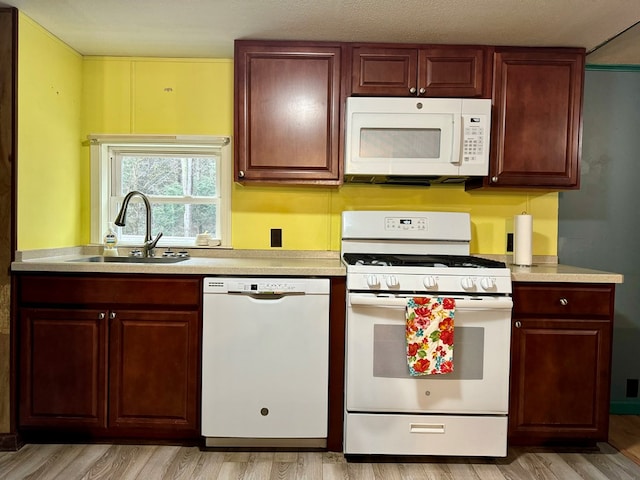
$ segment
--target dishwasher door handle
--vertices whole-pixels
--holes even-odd
[[[288,296],[304,296],[306,292],[228,292],[227,295],[250,297],[257,300],[278,300]]]

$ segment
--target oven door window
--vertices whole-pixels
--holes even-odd
[[[347,314],[347,346],[346,395],[347,411],[354,412],[482,413],[492,414],[508,412],[508,400],[511,298],[491,299],[484,302],[480,299],[457,301],[455,315],[454,374],[410,376],[408,372],[404,331],[406,323],[403,299],[380,298],[381,305],[376,305],[377,295],[364,293],[350,293]],[[366,299],[367,304],[358,304],[352,299],[357,296]]]
[[[407,365],[405,339],[405,326],[401,325],[375,324],[373,334],[373,377],[380,377],[418,379],[423,377],[410,376]],[[430,380],[482,380],[483,376],[484,341],[485,331],[483,327],[461,327],[455,327],[454,354],[454,372],[447,374],[429,376]]]

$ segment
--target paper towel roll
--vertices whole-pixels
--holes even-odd
[[[513,264],[518,265],[528,266],[532,265],[532,215],[523,214],[514,216],[514,236],[513,259]]]

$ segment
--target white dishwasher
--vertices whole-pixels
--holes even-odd
[[[279,446],[326,447],[328,415],[329,279],[303,278],[233,278],[209,277],[204,279],[203,294],[202,409],[202,434],[208,446]]]

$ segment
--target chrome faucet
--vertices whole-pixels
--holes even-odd
[[[130,191],[125,197],[121,208],[114,222],[117,226],[125,226],[127,208],[131,198],[136,195],[140,196],[144,203],[146,210],[146,231],[143,249],[143,256],[146,257],[153,256],[153,250],[163,234],[162,232],[158,233],[155,239],[152,239],[151,230],[151,206],[147,197],[142,193],[138,191]]]

